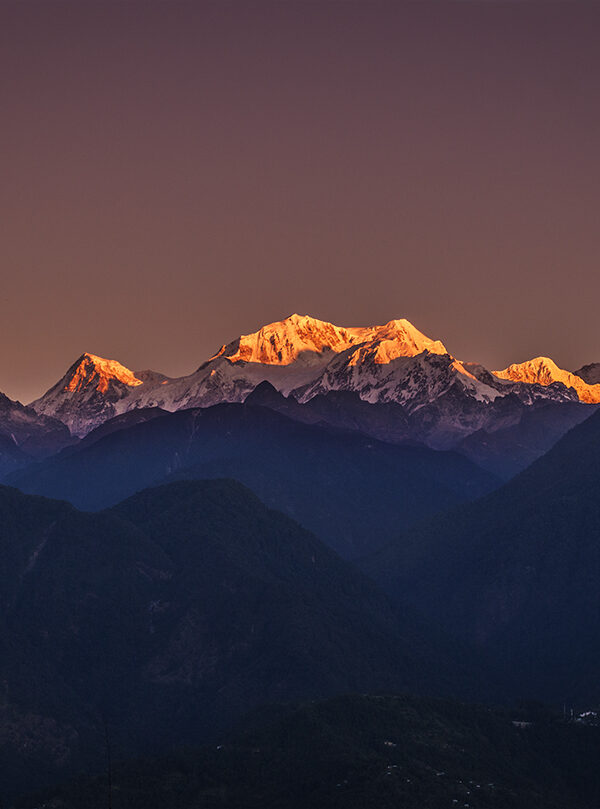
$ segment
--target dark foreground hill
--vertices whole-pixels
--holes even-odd
[[[444,694],[476,694],[485,688],[473,659],[467,665],[404,610],[393,608],[376,586],[288,517],[270,510],[240,484],[231,481],[179,482],[139,494],[110,511],[98,514],[80,513],[69,505],[0,488],[0,796],[88,767],[97,768],[104,759],[105,726],[109,726],[114,755],[123,757],[209,739],[254,706],[264,703],[384,689]]]
[[[393,446],[358,433],[299,423],[266,408],[240,404],[227,404],[173,413],[108,434],[89,445],[87,438],[80,446],[11,478],[11,483],[28,493],[69,500],[79,508],[94,510],[109,506],[138,491],[176,477],[202,479],[224,477],[236,479],[248,486],[269,506],[281,510],[315,533],[345,557],[354,557],[387,543],[394,532],[432,514],[491,491],[499,481],[462,456],[452,452],[439,452],[420,446]]]
[[[464,455],[479,466],[505,481],[515,476],[550,449],[567,431],[590,416],[599,406],[570,401],[552,401],[542,398],[525,404],[513,394],[486,405],[487,413],[478,430],[475,426],[466,436],[455,435],[450,444],[444,446]],[[263,382],[246,398],[246,403],[263,406],[305,423],[322,424],[359,432],[389,443],[400,444],[412,441],[427,444],[428,432],[432,424],[443,422],[442,411],[450,404],[445,396],[410,413],[398,402],[371,403],[363,400],[356,393],[340,390],[318,395],[301,404],[292,396],[285,397],[267,382]],[[460,414],[466,403],[461,397],[455,405],[458,424],[462,418],[467,425],[471,416],[482,409],[481,403],[473,402]],[[482,381],[492,380],[491,375],[487,372]]]
[[[600,800],[600,777],[597,765],[600,748],[600,728],[566,723],[540,712],[533,724],[522,728],[514,726],[510,715],[481,707],[404,697],[358,696],[307,704],[275,712],[266,710],[255,715],[247,728],[210,747],[173,753],[165,759],[127,762],[114,767],[110,792],[106,775],[80,780],[18,803],[18,809],[106,809],[242,809],[307,809],[424,809],[464,809],[591,809]]]
[[[391,592],[400,595],[449,631],[473,642],[492,656],[497,670],[514,676],[522,695],[529,694],[561,704],[600,699],[600,518],[600,412],[569,432],[549,453],[497,492],[405,534],[363,565]]]

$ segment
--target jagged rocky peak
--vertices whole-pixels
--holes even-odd
[[[448,354],[449,352],[441,341],[433,340],[422,333],[409,321],[405,319],[394,319],[382,326],[372,327],[373,339],[393,342],[403,349],[403,356],[413,356],[426,350],[435,354]]]
[[[600,363],[590,363],[573,372],[590,385],[600,384]]]
[[[80,436],[84,435],[99,424],[128,408],[121,408],[120,402],[128,397],[134,391],[144,385],[144,380],[137,377],[132,371],[115,360],[108,359],[86,352],[80,356],[61,379],[41,397],[30,404],[37,413],[48,415],[59,419],[66,424],[74,435]]]
[[[231,341],[189,376],[171,379],[152,371],[135,372],[117,362],[86,352],[48,392],[32,404],[36,411],[61,420],[75,435],[82,436],[105,421],[135,408],[159,408],[169,411],[245,400],[262,382],[273,387],[259,389],[251,401],[275,396],[274,391],[303,403],[316,396],[341,391],[352,393],[369,403],[395,402],[411,412],[436,404],[432,419],[448,433],[451,427],[462,433],[488,425],[488,405],[504,397],[512,397],[526,406],[540,400],[600,403],[600,384],[588,384],[583,378],[557,367],[553,361],[543,356],[492,374],[479,364],[459,361],[449,353],[443,343],[425,335],[406,319],[392,319],[382,325],[346,328],[306,315],[295,314]],[[476,415],[466,422],[464,412],[470,408]]]
[[[580,401],[588,403],[600,403],[600,384],[590,385],[579,376],[558,367],[554,361],[548,357],[540,356],[525,362],[512,364],[503,370],[493,372],[498,378],[516,382],[523,382],[529,384],[538,384],[544,386],[560,383],[574,390],[577,397]]]
[[[225,357],[234,362],[242,361],[278,365],[287,365],[302,359],[310,359],[327,353],[339,353],[352,347],[367,344],[374,344],[375,361],[386,362],[397,356],[412,356],[426,350],[437,354],[448,353],[442,343],[428,338],[405,319],[392,320],[381,326],[359,327],[342,327],[305,315],[294,314],[287,318],[264,326],[255,333],[244,335],[226,345],[212,358]]]
[[[269,382],[265,380],[257,385],[248,395],[245,400],[245,404],[258,405],[267,405],[277,403],[281,403],[286,401],[286,397]]]
[[[4,394],[0,392],[0,475],[8,471],[33,457],[42,457],[57,451],[65,446],[72,440],[68,429],[61,421],[38,413],[32,408],[10,399]]]
[[[134,373],[116,360],[106,359],[90,353],[86,352],[71,366],[64,378],[64,391],[78,392],[93,386],[99,393],[105,393],[108,389],[111,382],[119,382],[133,388],[144,383],[143,380],[136,377]]]

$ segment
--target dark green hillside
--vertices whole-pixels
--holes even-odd
[[[115,766],[111,798],[113,809],[340,809],[464,809],[590,809],[598,805],[600,785],[597,762],[600,751],[600,728],[561,723],[548,714],[526,729],[513,726],[510,715],[481,707],[402,697],[355,696],[256,714],[245,729],[208,748],[178,752],[159,760],[130,762]],[[107,778],[84,779],[18,804],[19,809],[104,809],[108,804]]]
[[[68,500],[78,507],[93,510],[109,506],[140,490],[177,477],[204,479],[227,477],[238,480],[253,490],[268,506],[283,511],[320,537],[342,555],[351,558],[381,546],[401,527],[406,527],[427,516],[492,490],[499,481],[457,453],[436,451],[420,446],[392,446],[361,434],[296,422],[267,408],[238,404],[223,404],[209,408],[176,412],[109,434],[89,446],[85,438],[77,451],[49,460],[10,480],[25,492]]]
[[[116,756],[130,756],[184,742],[200,743],[227,727],[249,709],[262,703],[383,689],[443,694],[481,694],[488,686],[472,661],[459,660],[450,643],[440,640],[404,609],[398,609],[367,579],[288,517],[270,510],[240,484],[229,481],[180,482],[140,493],[108,513],[83,514],[67,504],[26,495],[0,486],[0,794],[47,782],[85,766],[97,768],[104,755],[104,723],[108,723]]]
[[[401,536],[381,553],[365,561],[364,567],[393,594],[398,594],[454,634],[475,643],[491,655],[497,669],[517,680],[518,693],[549,699],[560,705],[600,700],[600,502],[600,412],[569,432],[549,453],[500,490]]]

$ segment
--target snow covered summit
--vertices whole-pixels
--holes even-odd
[[[506,369],[492,372],[499,378],[516,382],[546,386],[550,386],[556,383],[561,383],[567,388],[573,389],[578,399],[586,403],[600,403],[600,384],[589,384],[577,375],[558,367],[554,361],[547,357],[541,356],[522,363],[509,365]]]
[[[232,362],[240,361],[276,365],[288,365],[299,360],[313,363],[324,356],[327,360],[329,353],[340,353],[353,346],[386,342],[391,356],[413,356],[425,350],[439,354],[448,353],[441,342],[432,340],[421,333],[407,320],[392,320],[382,326],[362,327],[342,327],[305,315],[294,314],[287,318],[264,326],[255,333],[241,336],[221,349],[211,360],[224,356]]]
[[[79,357],[56,384],[40,398],[30,404],[38,413],[60,419],[74,435],[84,435],[99,424],[118,413],[117,403],[129,395],[130,391],[144,384],[133,372],[117,361],[103,358],[87,352]]]
[[[574,374],[560,369],[552,360],[542,357],[492,373],[476,363],[463,363],[452,356],[442,342],[429,338],[406,319],[395,319],[379,326],[343,327],[305,315],[294,314],[227,343],[189,375],[172,380],[152,371],[135,373],[118,362],[84,353],[53,388],[32,404],[37,412],[59,418],[77,435],[84,435],[105,420],[137,408],[158,407],[170,411],[193,407],[205,407],[224,402],[242,402],[260,383],[267,382],[282,394],[304,403],[317,396],[339,391],[351,392],[369,404],[400,404],[412,418],[416,413],[423,426],[418,435],[440,445],[480,429],[491,429],[499,422],[495,412],[503,413],[504,424],[516,408],[539,401],[600,403],[600,385],[590,385]]]

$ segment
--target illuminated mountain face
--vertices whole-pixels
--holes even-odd
[[[112,383],[120,382],[128,386],[133,387],[143,384],[142,380],[138,379],[131,371],[117,361],[105,359],[86,352],[69,371],[67,375],[65,390],[72,392],[81,392],[92,387],[100,393],[107,393]]]
[[[116,406],[117,402],[126,397],[130,391],[144,384],[134,373],[117,361],[105,359],[89,353],[84,353],[69,369],[59,382],[50,389],[44,396],[32,403],[32,407],[40,414],[56,417],[65,423],[74,435],[83,435],[96,425],[114,416],[119,412]]]
[[[519,364],[513,364],[501,371],[492,372],[499,378],[516,382],[549,386],[558,382],[574,390],[578,399],[586,403],[600,403],[600,384],[590,384],[576,374],[559,368],[549,357],[538,357]]]
[[[438,354],[448,353],[441,342],[432,340],[420,332],[408,320],[392,320],[382,326],[362,327],[340,327],[311,317],[294,314],[287,319],[267,325],[251,335],[243,335],[231,343],[222,347],[213,359],[223,356],[234,362],[242,361],[276,365],[288,365],[301,359],[310,360],[333,352],[340,353],[354,346],[367,345],[378,349],[378,362],[385,362],[399,356],[413,356],[426,350]]]
[[[551,360],[540,358],[492,374],[481,366],[456,360],[441,342],[427,337],[406,319],[392,320],[382,326],[342,327],[311,317],[295,314],[228,343],[190,375],[172,380],[150,371],[134,372],[117,362],[89,354],[82,355],[61,380],[32,406],[40,413],[61,419],[77,435],[81,436],[112,417],[141,407],[158,407],[171,411],[226,402],[242,402],[261,382],[268,382],[280,392],[301,402],[335,391],[353,392],[368,404],[399,403],[411,414],[426,408],[428,425],[425,438],[432,445],[446,446],[476,430],[494,428],[499,401],[508,397],[525,406],[542,401],[600,403],[600,385],[590,385],[576,375],[558,368]]]

